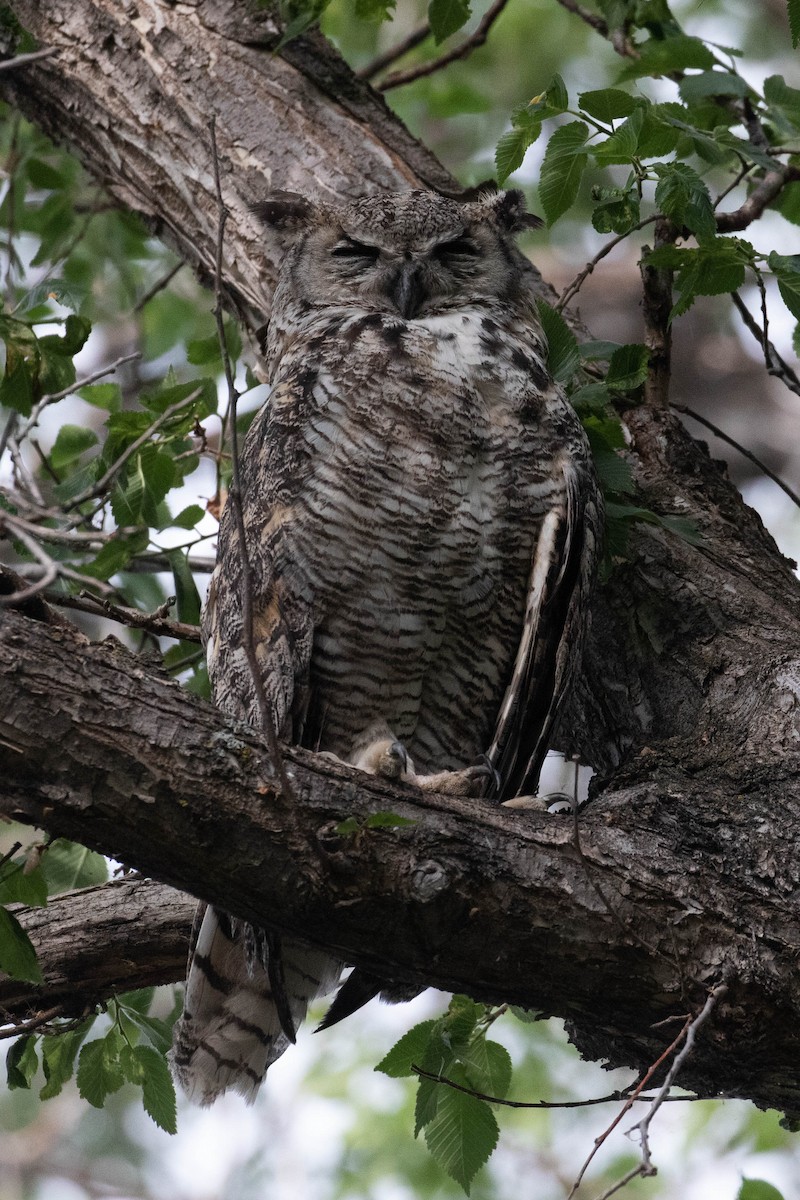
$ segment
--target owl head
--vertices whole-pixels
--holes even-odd
[[[416,320],[479,302],[511,300],[519,290],[521,272],[513,242],[514,234],[542,223],[526,210],[521,191],[483,192],[463,203],[430,191],[413,190],[370,196],[345,205],[315,202],[297,194],[277,191],[253,207],[259,217],[284,235],[290,246],[280,280],[294,300],[309,308],[352,307]]]

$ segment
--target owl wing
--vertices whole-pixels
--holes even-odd
[[[175,1028],[172,1062],[175,1075],[189,1097],[206,1105],[230,1087],[252,1101],[269,1066],[284,1052],[305,1017],[309,1002],[333,989],[343,971],[341,961],[297,938],[281,936],[234,919],[220,909],[200,905],[195,923],[195,942],[190,955],[183,1014]],[[273,726],[278,737],[301,743],[308,703],[313,627],[312,599],[290,547],[295,519],[292,489],[298,404],[302,402],[302,391],[292,379],[278,386],[252,426],[241,455],[242,511],[247,538],[254,649]],[[229,503],[221,519],[218,560],[203,611],[202,626],[214,702],[226,713],[260,729],[263,721],[243,643],[242,597],[244,581],[237,520]],[[278,453],[281,460],[277,469],[266,456]],[[263,426],[270,421],[269,437]]]
[[[559,459],[555,472],[556,498],[544,515],[533,557],[528,586],[524,624],[512,675],[501,708],[487,757],[500,778],[499,799],[503,801],[516,796],[535,793],[542,764],[550,746],[561,704],[580,654],[587,605],[597,554],[599,519],[599,495],[590,466],[582,462],[580,470],[570,459]]]

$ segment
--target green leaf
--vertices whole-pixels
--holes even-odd
[[[193,529],[205,515],[205,510],[202,506],[194,504],[186,507],[176,516],[171,519],[171,525],[180,528],[189,530]]]
[[[30,366],[22,358],[14,359],[9,355],[6,362],[6,372],[0,382],[0,405],[13,409],[24,416],[30,415],[34,397]]]
[[[635,186],[626,189],[616,188],[594,187],[591,195],[596,204],[592,213],[592,223],[597,232],[621,234],[629,232],[638,222],[640,217],[640,199]]]
[[[355,0],[354,14],[359,20],[381,22],[388,20],[391,16],[396,6],[396,0]]]
[[[31,870],[25,870],[28,863],[27,855],[7,861],[0,869],[0,904],[21,903],[31,907],[44,907],[47,902],[47,888],[40,866],[36,866]]]
[[[496,1145],[499,1131],[495,1117],[487,1103],[443,1085],[435,1116],[425,1127],[425,1140],[432,1157],[469,1194],[471,1183],[477,1171],[489,1158]]]
[[[541,299],[537,299],[537,307],[540,319],[548,344],[548,369],[553,378],[562,383],[568,382],[580,366],[580,353],[576,337],[567,325],[562,316]]]
[[[364,828],[402,828],[416,825],[418,823],[415,819],[407,818],[391,812],[379,812],[371,814],[367,817],[364,823]]]
[[[624,81],[647,75],[665,75],[690,68],[709,70],[715,65],[714,55],[699,38],[680,34],[664,38],[655,37],[637,46],[638,58],[627,63],[620,73],[619,80]]]
[[[160,1128],[171,1134],[177,1133],[177,1107],[175,1091],[165,1057],[152,1047],[139,1045],[132,1048],[126,1046],[120,1056],[121,1065],[126,1077],[129,1081],[142,1087],[144,1109]]]
[[[656,165],[655,170],[659,178],[655,193],[655,201],[665,215],[671,218],[678,227],[685,225],[697,235],[699,240],[714,239],[716,232],[716,223],[711,198],[707,187],[696,171],[685,162]]]
[[[172,1030],[169,1023],[159,1019],[148,1016],[128,1007],[121,999],[118,1003],[129,1019],[146,1038],[153,1048],[164,1057],[172,1047]]]
[[[508,177],[521,166],[528,148],[538,137],[541,130],[541,123],[534,123],[528,127],[520,126],[509,131],[500,138],[495,149],[495,161],[498,183],[503,184]]]
[[[586,123],[575,121],[562,126],[554,132],[549,141],[542,165],[539,186],[539,194],[548,225],[552,225],[573,203],[577,195],[582,175],[587,163],[587,154],[584,148],[589,131]]]
[[[181,621],[192,624],[199,624],[201,602],[190,566],[187,553],[180,550],[169,551],[168,557],[173,574],[178,616]]]
[[[413,1076],[412,1065],[422,1066],[424,1061],[434,1027],[438,1024],[436,1020],[432,1019],[420,1023],[403,1035],[374,1069],[394,1078]]]
[[[768,263],[776,278],[781,296],[789,310],[796,319],[800,319],[800,255],[782,256],[773,251],[769,254]]]
[[[336,825],[335,830],[336,834],[341,837],[351,836],[361,831],[362,827],[360,821],[354,817],[348,817]]]
[[[78,1050],[95,1020],[94,1016],[75,1029],[62,1033],[45,1036],[41,1040],[42,1064],[46,1082],[39,1094],[41,1100],[51,1099],[60,1093],[65,1083],[72,1077]]]
[[[610,123],[614,120],[630,116],[642,102],[621,89],[613,88],[606,88],[582,93],[578,97],[579,107],[585,112],[596,119],[605,123]]]
[[[800,0],[788,0],[788,14],[792,44],[793,48],[797,48],[800,43]]]
[[[645,109],[638,106],[628,119],[607,139],[592,149],[597,162],[601,165],[620,163],[629,163],[636,157],[639,144],[639,138],[645,122]]]
[[[630,391],[641,385],[647,377],[649,354],[647,347],[641,344],[629,344],[621,346],[612,353],[605,383],[608,387],[623,391]]]
[[[12,978],[40,984],[44,982],[33,945],[14,914],[4,907],[0,907],[0,969]]]
[[[764,80],[764,95],[765,99],[772,109],[778,111],[788,125],[795,129],[800,129],[800,90],[790,87],[781,75],[773,75]]]
[[[467,0],[431,0],[428,10],[428,17],[437,45],[454,33],[466,23],[471,14],[471,9]]]
[[[42,858],[41,869],[47,885],[48,895],[54,895],[79,888],[95,886],[106,882],[108,878],[108,864],[102,855],[78,844],[64,839],[57,839],[49,844]]]
[[[27,1035],[15,1039],[8,1051],[6,1057],[7,1083],[10,1090],[19,1089],[29,1089],[38,1068],[38,1058],[36,1048],[37,1039],[36,1035]]]
[[[718,70],[708,70],[696,75],[685,75],[679,85],[679,91],[682,98],[686,103],[693,103],[710,96],[726,96],[743,97],[747,95],[750,90],[745,80],[740,75]]]
[[[107,580],[116,574],[126,566],[135,555],[145,550],[149,541],[147,531],[143,531],[123,537],[116,537],[105,544],[93,561],[83,566],[83,573],[99,579]]]
[[[121,389],[118,384],[106,382],[96,384],[86,385],[78,390],[77,394],[88,403],[94,406],[110,412],[118,412],[122,405]]]
[[[58,472],[75,461],[88,449],[98,443],[97,435],[91,429],[77,425],[65,424],[60,429],[49,456],[50,463],[54,470]]]
[[[742,1184],[735,1200],[783,1200],[783,1195],[779,1190],[769,1183],[763,1180],[743,1178]]]
[[[102,1108],[107,1096],[119,1090],[125,1081],[125,1077],[119,1056],[121,1047],[124,1043],[119,1033],[113,1029],[104,1038],[91,1041],[81,1048],[76,1081],[80,1095],[94,1107]]]
[[[477,1022],[484,1013],[484,1007],[466,996],[458,994],[452,997],[447,1011],[441,1019],[441,1035],[444,1042],[449,1048],[454,1050],[466,1046],[472,1036]]]
[[[507,1095],[512,1075],[512,1062],[508,1051],[498,1043],[488,1039],[482,1034],[472,1041],[466,1051],[459,1056],[461,1062],[464,1066],[471,1085],[476,1090],[499,1099],[504,1099]]]

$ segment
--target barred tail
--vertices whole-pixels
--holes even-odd
[[[270,985],[266,945],[264,934],[212,907],[205,909],[190,962],[183,1013],[175,1028],[171,1063],[176,1079],[192,1102],[208,1106],[228,1089],[236,1090],[252,1103],[269,1066],[280,1057],[289,1044]],[[303,1020],[310,1002],[317,996],[326,994],[337,982],[343,966],[337,960],[299,940],[285,939],[280,946],[287,1004],[295,1029]]]

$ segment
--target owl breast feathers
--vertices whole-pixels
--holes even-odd
[[[279,736],[425,789],[485,794],[494,788],[500,801],[533,791],[579,654],[596,557],[601,503],[584,433],[570,404],[547,372],[545,341],[513,235],[533,223],[518,192],[484,194],[465,204],[427,192],[406,191],[335,206],[275,192],[256,211],[289,242],[274,300],[266,350],[271,395],[249,430],[241,455],[242,505],[253,584],[254,648]],[[311,998],[336,984],[342,964],[298,939],[282,940],[208,909],[200,929],[173,1057],[177,1077],[194,1098],[207,1103],[231,1085],[251,1098],[268,1066],[285,1049]],[[242,634],[241,550],[230,505],[220,521],[219,556],[202,619],[214,699],[225,712],[258,726],[260,717]],[[337,1020],[382,986],[355,971],[333,1005]]]

